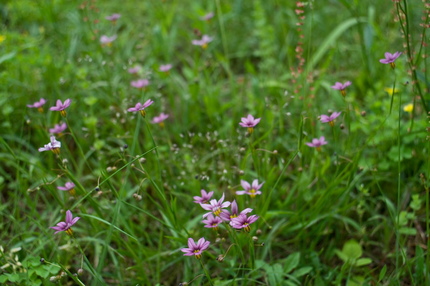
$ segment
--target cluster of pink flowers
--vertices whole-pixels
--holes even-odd
[[[384,59],[380,59],[379,61],[384,64],[389,64],[394,70],[395,66],[395,60],[403,53],[399,52],[392,54],[386,51]],[[319,116],[320,121],[323,123],[328,123],[332,128],[334,125],[334,120],[340,116],[341,112],[334,112],[330,115],[326,115],[324,114]],[[320,151],[322,146],[328,143],[323,135],[319,138],[315,138],[310,142],[306,143],[309,147],[313,147]],[[351,85],[351,81],[346,81],[345,83],[337,82],[331,87],[332,89],[339,90],[344,98],[346,95],[346,88]]]
[[[61,142],[56,140],[55,136],[50,136],[50,142],[37,150],[40,152],[51,151],[56,154],[60,153]],[[59,111],[62,116],[64,117],[67,115],[66,110],[70,105],[72,100],[66,99],[64,103],[60,100],[56,100],[56,105],[49,108],[49,110],[54,111]],[[56,124],[53,128],[49,129],[50,134],[59,134],[63,132],[68,126],[64,123],[60,124]],[[42,97],[40,100],[32,104],[28,104],[27,107],[32,108],[37,108],[39,112],[43,112],[43,106],[47,101]]]
[[[211,199],[214,193],[213,191],[207,192],[203,188],[201,191],[201,196],[194,196],[194,203],[199,204],[202,208],[208,212],[202,215],[204,219],[202,222],[205,228],[211,228],[217,230],[220,224],[225,223],[231,227],[238,230],[242,229],[246,232],[251,232],[251,224],[257,221],[259,217],[256,215],[247,215],[254,210],[250,208],[246,208],[241,211],[240,212],[236,200],[230,201],[224,201],[225,195],[224,193],[219,200]],[[181,249],[185,254],[187,256],[195,255],[196,258],[200,258],[203,250],[207,249],[210,243],[203,238],[200,238],[198,243],[196,244],[192,238],[189,238],[188,243],[188,248]],[[258,180],[254,180],[251,184],[242,180],[241,185],[245,190],[235,192],[238,195],[248,194],[252,198],[261,193],[260,189],[264,183],[259,184]]]

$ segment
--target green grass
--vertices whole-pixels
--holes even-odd
[[[383,2],[367,1],[309,1],[301,8],[291,1],[201,1],[179,0],[151,1],[45,1],[15,0],[0,4],[0,110],[1,117],[0,164],[0,282],[6,285],[65,285],[176,285],[187,282],[197,285],[424,285],[430,284],[429,231],[429,144],[427,140],[429,102],[428,49],[421,41],[427,37],[424,3],[417,1]],[[214,192],[213,199],[218,200],[224,193],[227,201],[236,200],[240,210],[251,207],[259,217],[248,232],[233,229],[228,223],[222,223],[217,231],[204,227],[202,215],[207,212],[193,201],[202,189]],[[49,142],[49,129],[61,121],[69,127],[55,138],[62,143],[60,155],[37,150]],[[189,237],[197,241],[201,236],[212,243],[199,260],[182,254]],[[67,209],[82,218],[73,226],[73,237],[49,228],[64,220]],[[258,197],[235,195],[241,189],[241,180],[251,181],[265,182]],[[66,118],[49,109],[59,99],[63,100],[72,99]],[[261,119],[251,135],[238,123],[249,114]],[[386,52],[403,52],[392,68],[379,62]],[[155,102],[146,109],[146,117],[126,110],[149,99]],[[318,116],[341,110],[333,127],[319,121]],[[329,142],[319,151],[304,144],[322,136]],[[331,87],[336,82],[352,81],[344,97]],[[190,43],[203,35],[214,37],[205,49]],[[139,78],[149,79],[150,85],[142,90],[130,86],[130,82]],[[57,189],[67,182],[75,183],[76,197]],[[47,99],[43,114],[28,106],[41,98]],[[162,112],[170,115],[163,127],[150,121]],[[99,42],[101,35],[119,36],[109,47]],[[159,72],[159,66],[168,62],[174,66],[168,73]],[[104,18],[114,13],[122,14],[115,24]],[[139,75],[127,73],[128,68],[141,67]],[[199,18],[211,11],[216,15],[208,21]],[[391,96],[385,89],[395,87],[398,91]],[[403,110],[407,104],[414,104],[413,112]]]

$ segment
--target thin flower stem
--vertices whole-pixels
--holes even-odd
[[[76,137],[74,132],[72,128],[70,126],[72,125],[69,122],[67,117],[65,117],[65,120],[71,134],[78,148],[81,155],[85,162],[85,163],[90,171],[93,171],[91,167],[88,162],[90,161],[85,159],[87,159],[79,142]]]
[[[61,264],[59,262],[58,264],[49,262],[50,261],[45,260],[44,263],[47,264],[55,266],[60,268],[76,283],[80,286],[85,286],[85,284],[81,281],[80,280],[77,276],[73,275],[68,269]]]
[[[254,270],[255,266],[255,250],[254,243],[252,237],[250,233],[248,233],[249,250],[250,260],[250,269],[253,270]]]
[[[401,106],[402,105],[401,98],[401,93],[399,93],[399,98],[398,117],[399,115],[398,122],[398,132],[397,136],[398,152],[398,161],[397,163],[398,167],[398,171],[397,194],[397,207],[396,230],[396,245],[395,243],[396,251],[396,268],[397,272],[399,270],[400,256],[400,233],[399,231],[400,225],[399,225],[401,209],[401,201],[400,203],[401,197],[400,193],[401,191],[401,133]],[[395,85],[395,80],[394,82],[394,87]],[[394,99],[394,94],[392,96]],[[394,93],[394,88],[393,91]]]
[[[87,257],[86,256],[83,250],[79,244],[76,238],[72,235],[72,239],[74,240],[75,244],[78,248],[80,252],[84,259],[84,260],[90,271],[93,275],[100,283],[104,284],[103,278],[100,276],[91,264]]]
[[[200,259],[199,258],[200,265],[201,263],[202,268],[204,271],[206,276],[209,281],[210,285],[214,285],[212,281],[209,273],[204,265],[202,260]]]

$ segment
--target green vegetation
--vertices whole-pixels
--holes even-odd
[[[299,2],[282,0],[222,1],[163,0],[159,1],[130,1],[10,0],[0,5],[0,161],[0,284],[5,285],[255,285],[430,285],[430,230],[428,113],[430,109],[428,57],[429,1],[355,1],[339,0]],[[257,220],[240,225],[242,214],[213,228],[205,227],[203,215],[211,211],[194,202],[202,189],[213,193],[211,199],[238,203],[239,212],[251,207],[246,216],[258,216]],[[190,256],[183,256],[189,238],[211,242],[201,253],[191,247]],[[65,223],[67,209],[80,219],[70,228]],[[261,119],[247,128],[238,124],[249,115]],[[385,53],[403,52],[398,58],[381,63]],[[61,111],[50,110],[59,100],[68,107]],[[48,131],[58,124],[67,124],[65,130]],[[328,144],[308,146],[317,139],[324,139]],[[335,116],[340,111],[339,117],[320,121],[320,115]],[[122,15],[117,19],[105,19],[116,12]],[[167,119],[154,119],[162,113],[169,115]],[[50,143],[51,131],[59,143]],[[146,104],[142,113],[136,103]],[[246,189],[252,195],[235,193]],[[42,97],[47,102],[34,106]],[[338,87],[350,80],[351,86]]]

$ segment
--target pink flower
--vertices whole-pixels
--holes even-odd
[[[172,67],[172,65],[171,64],[167,64],[165,65],[160,65],[159,70],[159,71],[164,72],[168,72]]]
[[[51,151],[56,154],[59,154],[60,150],[59,148],[61,147],[61,142],[57,141],[54,136],[51,136],[50,139],[51,142],[38,149],[39,152],[47,151]]]
[[[73,218],[72,212],[69,210],[67,210],[66,213],[66,218],[65,222],[59,222],[55,227],[49,227],[57,231],[53,234],[55,234],[59,232],[64,231],[69,235],[71,236],[73,233],[72,229],[71,228],[80,218],[81,217],[77,217]]]
[[[342,113],[340,112],[334,112],[329,116],[325,115],[321,115],[320,117],[320,121],[323,123],[329,123],[333,128],[334,124],[334,120]]]
[[[105,19],[110,21],[112,22],[116,22],[121,16],[121,14],[115,13],[109,16],[106,16]]]
[[[136,81],[132,81],[131,83],[131,87],[132,86],[136,88],[143,88],[149,85],[149,80],[145,79],[140,79]]]
[[[39,101],[34,103],[30,105],[27,105],[27,107],[32,108],[37,108],[39,112],[43,113],[43,106],[46,102],[47,101],[43,98],[42,97]]]
[[[70,99],[66,99],[63,104],[61,100],[57,100],[56,102],[56,106],[50,107],[50,110],[53,111],[60,111],[60,114],[64,117],[65,117],[67,113],[66,113],[65,109],[69,107],[71,103],[71,101]]]
[[[321,146],[324,145],[325,145],[329,142],[325,141],[325,136],[321,136],[318,140],[318,138],[315,138],[311,141],[313,142],[304,143],[307,145],[311,147],[315,147],[319,151],[321,150]]]
[[[259,184],[257,179],[255,179],[252,183],[252,185],[247,182],[248,181],[241,180],[241,186],[246,190],[240,191],[236,191],[236,194],[239,195],[247,194],[251,196],[251,198],[253,198],[257,195],[260,195],[261,193],[262,192],[258,190],[263,186],[264,182],[260,184]]]
[[[144,118],[146,114],[145,108],[146,108],[153,104],[153,101],[150,99],[143,104],[139,103],[138,103],[133,107],[126,110],[129,112],[135,112],[139,111]]]
[[[214,13],[212,12],[210,12],[205,15],[199,18],[203,21],[208,21],[214,17]]]
[[[206,203],[210,200],[214,192],[212,191],[207,193],[203,188],[201,191],[201,197],[195,196],[193,197],[195,201],[193,202],[201,204]]]
[[[345,96],[346,94],[346,90],[345,92],[346,87],[350,86],[352,82],[348,81],[343,84],[339,82],[336,82],[334,86],[331,86],[331,88],[338,90],[340,90],[342,95]]]
[[[103,35],[100,39],[100,43],[104,46],[111,46],[112,42],[116,40],[117,39],[117,35],[114,35],[110,37],[109,36]]]
[[[388,52],[385,53],[385,57],[384,59],[380,59],[379,61],[384,64],[390,64],[392,68],[395,68],[395,63],[394,63],[397,58],[403,53],[401,52],[396,52],[393,54],[392,54]]]
[[[49,129],[49,131],[51,134],[55,134],[62,133],[66,128],[67,130],[67,125],[66,123],[63,123],[59,124],[55,124],[54,128]]]
[[[205,240],[203,237],[198,240],[197,245],[192,238],[189,238],[188,241],[188,248],[182,248],[181,251],[185,253],[184,256],[189,256],[196,255],[194,256],[198,259],[202,258],[201,257],[202,252],[208,248],[210,244],[210,242]]]
[[[241,125],[243,127],[247,127],[248,129],[248,133],[252,134],[253,132],[253,127],[254,127],[260,122],[261,118],[259,118],[253,119],[255,118],[251,115],[249,115],[246,117],[241,118],[241,122],[238,124]]]
[[[248,208],[245,209],[239,213],[238,208],[238,206],[235,200],[231,203],[230,207],[231,213],[227,210],[223,210],[221,214],[220,213],[220,218],[225,221],[230,221],[230,225],[231,224],[231,220],[241,214],[246,214],[250,212],[254,209]]]
[[[59,190],[66,191],[70,191],[68,192],[72,195],[75,195],[76,193],[75,189],[73,188],[75,188],[75,184],[72,182],[67,182],[66,181],[65,186],[58,186],[57,189]]]
[[[232,203],[228,202],[223,202],[225,197],[224,193],[219,201],[218,201],[215,199],[211,200],[209,204],[200,204],[203,209],[211,211],[203,215],[203,218],[207,217],[208,215],[212,213],[216,216],[219,216],[221,213],[223,208],[227,208]]]
[[[141,69],[140,67],[136,66],[137,67],[129,68],[128,71],[130,74],[134,74],[138,73]]]
[[[212,228],[217,229],[219,224],[223,222],[223,221],[219,216],[215,216],[215,217],[211,214],[209,214],[206,218],[206,220],[201,221],[206,224],[205,225],[204,227],[208,228]]]
[[[169,115],[162,113],[160,115],[153,118],[151,122],[154,124],[155,124],[159,123],[158,124],[163,127],[164,126],[164,122],[163,121],[169,117]]]
[[[201,48],[206,49],[208,45],[212,40],[213,42],[213,38],[206,35],[203,35],[201,40],[193,40],[192,43],[193,45],[197,45],[203,47]]]
[[[238,217],[234,218],[232,218],[231,223],[230,223],[233,228],[239,229],[243,229],[247,232],[250,232],[251,229],[250,224],[254,223],[259,217],[255,215],[252,215],[249,217],[248,218],[246,214],[240,214]]]

